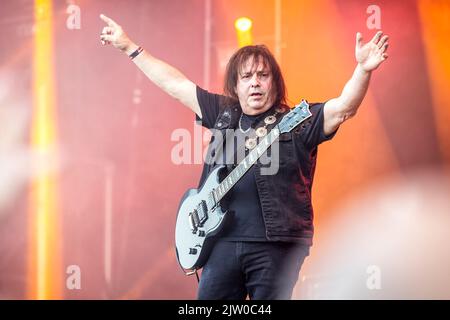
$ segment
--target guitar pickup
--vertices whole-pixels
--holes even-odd
[[[206,201],[203,200],[197,207],[197,208],[198,209],[193,211],[197,212],[197,217],[199,220],[199,222],[197,226],[202,226],[207,219],[208,219],[208,215],[207,213],[208,209],[207,206]]]
[[[189,218],[189,223],[192,233],[196,233],[200,224],[200,220],[198,216],[197,210],[192,211],[194,212],[189,213],[188,220]]]

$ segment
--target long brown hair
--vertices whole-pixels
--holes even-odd
[[[238,97],[235,90],[237,85],[238,77],[243,65],[249,58],[253,58],[253,64],[257,64],[260,60],[263,63],[264,67],[269,67],[272,74],[273,83],[275,88],[276,94],[274,102],[275,105],[286,104],[286,89],[284,79],[282,75],[281,70],[273,55],[265,45],[249,45],[241,48],[233,54],[228,63],[226,68],[224,84],[224,94],[238,101]]]

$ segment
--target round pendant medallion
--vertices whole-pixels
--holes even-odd
[[[274,116],[267,116],[264,120],[265,123],[268,124],[272,124],[276,121],[276,117]]]
[[[245,143],[246,148],[250,150],[254,148],[255,147],[257,143],[256,144],[256,139],[252,138],[249,138]]]
[[[264,127],[258,127],[260,128],[256,129],[256,135],[261,138],[262,137],[264,137],[267,133],[267,129]]]

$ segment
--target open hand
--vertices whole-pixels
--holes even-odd
[[[356,39],[355,56],[358,63],[365,71],[370,71],[374,70],[384,61],[388,58],[386,51],[388,47],[388,36],[386,35],[382,36],[384,32],[378,31],[375,35],[371,41],[363,45],[363,38],[359,31],[356,35]]]

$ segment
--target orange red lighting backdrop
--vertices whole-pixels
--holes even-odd
[[[124,298],[173,299],[194,298],[197,286],[194,277],[186,278],[178,267],[174,252],[174,223],[179,200],[186,189],[197,185],[201,164],[174,165],[170,154],[177,142],[170,140],[173,131],[182,127],[194,133],[194,118],[191,112],[150,83],[125,56],[112,48],[100,46],[99,37],[103,24],[98,17],[101,12],[116,20],[134,40],[155,56],[175,66],[196,83],[212,91],[221,92],[224,63],[237,45],[234,20],[245,15],[253,20],[253,42],[267,44],[272,51],[279,50],[279,60],[286,80],[291,106],[304,98],[311,102],[328,100],[339,95],[356,66],[354,56],[355,34],[360,31],[367,42],[378,30],[367,27],[373,13],[366,11],[371,4],[380,8],[380,29],[390,36],[389,58],[373,75],[368,93],[356,117],[343,125],[334,139],[320,146],[313,195],[317,242],[334,241],[321,232],[335,207],[359,189],[368,187],[380,178],[422,168],[442,169],[450,163],[450,47],[448,43],[450,6],[448,1],[359,1],[353,0],[279,1],[281,24],[276,26],[276,0],[245,0],[93,1],[82,0],[73,2],[80,8],[80,28],[67,28],[67,3],[54,0],[54,59],[47,62],[54,66],[60,164],[58,170],[58,215],[61,223],[59,240],[62,250],[60,273],[67,277],[67,266],[80,266],[82,289],[70,290],[62,279],[60,297],[68,299],[91,298],[119,299]],[[0,72],[2,106],[18,106],[32,116],[33,1],[7,1],[0,15],[1,29]],[[30,280],[27,276],[27,260],[29,256],[27,205],[28,180],[1,209],[0,230],[0,297],[26,298]],[[275,28],[280,28],[280,38],[275,37]]]

